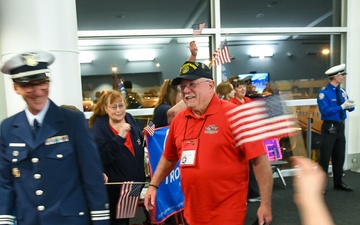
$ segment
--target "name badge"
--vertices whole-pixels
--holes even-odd
[[[180,161],[180,166],[184,167],[185,166],[195,166],[196,164],[196,154],[198,146],[198,139],[187,139],[189,140],[184,140],[182,143],[182,153]]]
[[[180,164],[182,166],[194,166],[195,164],[195,162],[196,150],[186,150],[182,152],[182,154]]]

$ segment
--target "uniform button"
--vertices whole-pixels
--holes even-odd
[[[13,151],[12,155],[15,157],[17,157],[19,155],[19,151]]]
[[[35,194],[36,192],[36,196],[37,194],[39,196],[43,194],[43,191],[41,190],[36,190]]]
[[[64,155],[60,154],[55,155],[58,157],[56,158],[63,158],[63,156]]]
[[[36,179],[40,179],[41,178],[41,174],[34,174],[34,178]]]
[[[18,159],[12,159],[12,163],[13,161],[14,163],[18,161]]]
[[[80,217],[81,216],[84,215],[84,212],[79,212]]]
[[[46,208],[42,205],[41,205],[37,207],[37,210],[40,211],[44,211],[45,209]]]
[[[39,161],[39,159],[37,158],[33,158],[31,159],[32,163],[38,163]]]

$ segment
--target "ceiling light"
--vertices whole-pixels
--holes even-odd
[[[138,56],[130,56],[127,58],[129,62],[130,61],[153,61],[155,58],[152,56],[148,56],[140,55]]]
[[[145,49],[141,50],[131,50],[127,52],[127,57],[128,61],[153,61],[155,59],[155,55],[154,50],[148,49]]]
[[[323,49],[322,52],[323,55],[328,55],[330,52],[330,50],[328,49]]]
[[[272,57],[273,55],[273,53],[254,53],[249,55],[251,56],[249,57],[257,57],[261,58],[268,57]]]
[[[262,47],[257,46],[253,48],[252,48],[249,53],[250,57],[258,57],[264,59],[262,58],[268,57],[272,57],[274,53],[272,49],[271,48],[262,46]]]

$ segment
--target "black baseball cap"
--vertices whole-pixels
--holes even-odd
[[[191,80],[195,80],[201,78],[213,79],[211,71],[208,66],[202,63],[198,62],[194,62],[186,61],[181,67],[179,76],[172,80],[172,85],[178,85],[180,84],[182,79]]]

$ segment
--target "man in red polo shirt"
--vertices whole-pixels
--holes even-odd
[[[271,207],[271,197],[273,182],[271,169],[264,148],[256,148],[246,149],[242,146],[237,147],[225,114],[237,106],[229,102],[220,100],[215,93],[211,72],[207,66],[201,63],[186,61],[181,68],[180,76],[173,80],[172,85],[179,85],[187,108],[179,112],[172,121],[169,132],[164,153],[159,163],[145,197],[145,206],[148,210],[152,210],[154,205],[157,187],[171,171],[180,159],[181,186],[185,197],[184,211],[187,222],[191,225],[220,224],[243,225],[245,220],[249,173],[248,159],[252,161],[259,186],[262,200],[257,213],[260,225],[265,222],[269,225],[272,220]]]

